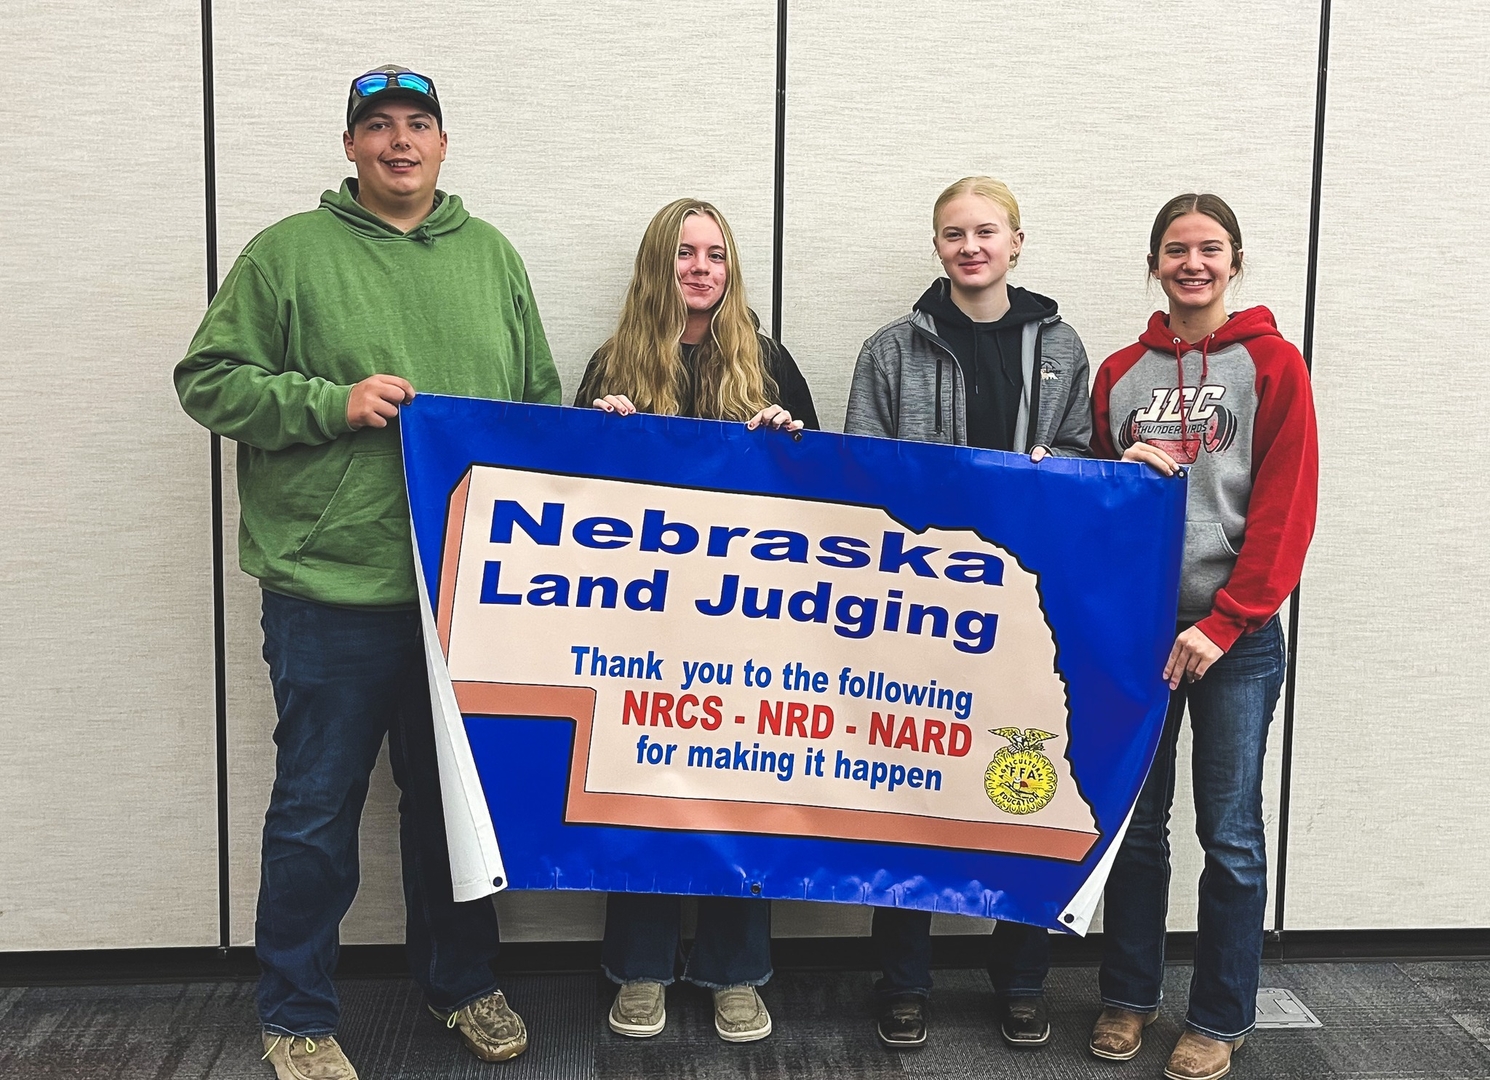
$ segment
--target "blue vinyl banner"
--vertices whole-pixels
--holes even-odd
[[[1160,736],[1169,692],[1160,677],[1175,631],[1186,483],[1133,464],[1013,454],[807,431],[800,439],[738,424],[421,395],[400,414],[456,895],[465,900],[507,887],[754,896],[911,907],[1007,919],[1084,934]]]

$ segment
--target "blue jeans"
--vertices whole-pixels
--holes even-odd
[[[873,916],[872,939],[883,975],[875,986],[880,999],[907,993],[928,997],[932,988],[931,963],[931,912],[905,908],[877,907]],[[996,994],[1006,998],[1040,996],[1050,967],[1050,936],[1044,928],[1000,920],[994,927],[988,972]]]
[[[1206,857],[1200,881],[1196,952],[1186,1025],[1215,1039],[1234,1040],[1254,1027],[1267,895],[1265,838],[1262,811],[1262,775],[1267,732],[1283,680],[1285,660],[1282,630],[1276,617],[1258,631],[1243,637],[1195,683],[1184,683],[1172,694],[1161,742],[1105,888],[1104,953],[1099,979],[1103,1003],[1146,1014],[1157,1010],[1161,999],[1170,867],[1168,824],[1175,786],[1177,735],[1188,702],[1193,736],[1192,768],[1197,833]]]
[[[744,984],[759,986],[771,979],[770,930],[770,901],[761,899],[724,897],[700,897],[694,945],[689,954],[681,978],[709,990]],[[609,893],[601,963],[608,978],[619,983],[641,980],[672,984],[680,942],[681,896],[662,894]]]
[[[371,774],[385,735],[389,734],[390,762],[400,792],[400,838],[407,919],[406,946],[413,975],[434,1008],[450,1012],[496,989],[489,963],[499,948],[498,924],[490,899],[456,904],[453,896],[419,614],[417,610],[339,608],[263,591],[264,658],[268,661],[279,719],[275,730],[276,774],[264,827],[255,948],[262,972],[257,995],[262,1026],[278,1034],[318,1037],[336,1032],[340,1007],[333,979],[339,952],[339,927],[359,885],[358,828]]]

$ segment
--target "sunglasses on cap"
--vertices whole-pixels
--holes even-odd
[[[359,77],[352,83],[353,91],[358,97],[368,97],[392,87],[405,89],[432,96],[435,92],[433,81],[427,77],[411,72],[386,73],[382,72],[374,72]]]

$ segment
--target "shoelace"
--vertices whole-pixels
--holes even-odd
[[[462,1012],[468,1013],[471,1020],[481,1027],[482,1020],[495,1021],[502,1018],[506,1003],[502,992],[498,991],[451,1013],[445,1020],[446,1029],[454,1029],[457,1025]]]
[[[466,1006],[462,1009],[452,1012],[446,1020],[447,1029],[456,1028],[461,1011],[469,1011],[474,1019],[478,1012],[477,1006],[485,1002],[491,1003],[481,1011],[495,1015],[498,1011],[494,999],[498,995],[492,995],[485,999],[481,999]]]
[[[281,1035],[276,1035],[274,1040],[267,1049],[261,1060],[267,1060],[274,1050],[285,1037]],[[306,1054],[314,1054],[317,1049],[317,1044],[313,1038],[305,1037],[305,1050]],[[290,1037],[290,1048],[293,1052],[294,1037]]]

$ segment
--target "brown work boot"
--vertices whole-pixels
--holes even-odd
[[[279,1080],[357,1080],[357,1074],[333,1036],[317,1038],[294,1037],[277,1034],[266,1030],[262,1032],[262,1043],[265,1048],[263,1059],[271,1063]]]
[[[1089,1050],[1095,1056],[1106,1060],[1125,1061],[1134,1057],[1141,1047],[1143,1029],[1152,1024],[1157,1018],[1159,1012],[1139,1013],[1122,1008],[1107,1006],[1095,1023],[1089,1043]]]
[[[523,1021],[508,1005],[500,990],[472,1002],[451,1014],[442,1014],[431,1007],[430,1011],[450,1028],[458,1030],[465,1045],[480,1059],[491,1062],[507,1060],[521,1054],[527,1047],[527,1033]]]
[[[1231,1041],[1216,1040],[1187,1029],[1181,1036],[1164,1070],[1164,1076],[1170,1080],[1219,1080],[1230,1072],[1231,1058],[1234,1051],[1242,1046],[1244,1037]]]

